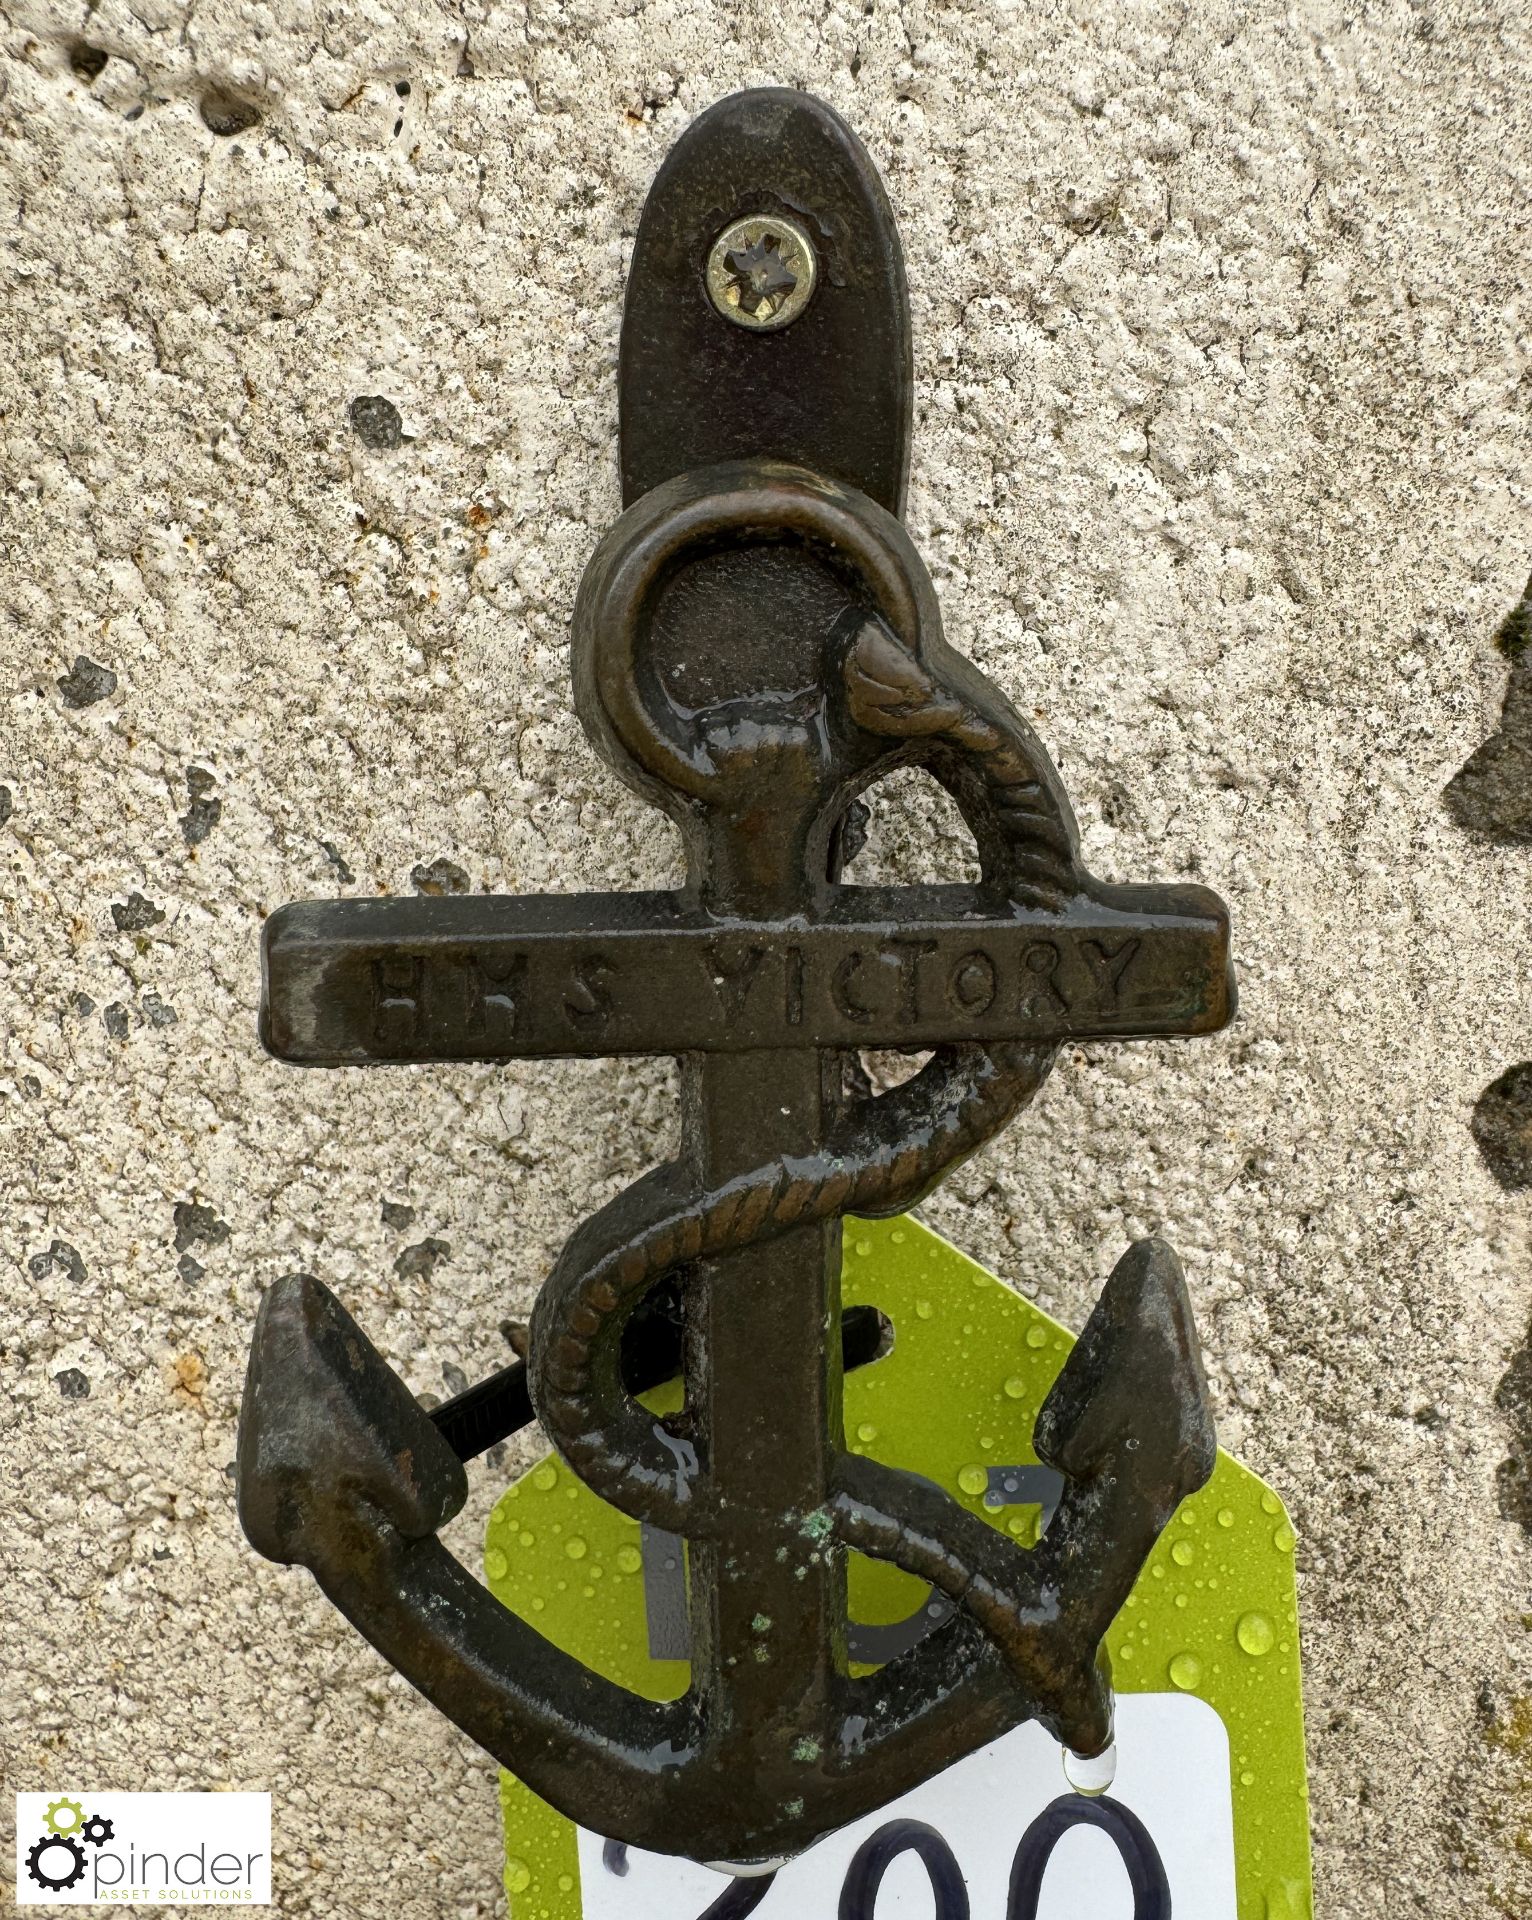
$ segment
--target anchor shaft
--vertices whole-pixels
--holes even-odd
[[[746,1739],[789,1748],[796,1740],[827,1740],[834,1682],[844,1665],[845,1580],[842,1554],[815,1519],[827,1510],[832,1450],[841,1444],[840,1224],[820,1219],[704,1264],[685,1294],[688,1324],[698,1330],[687,1346],[687,1384],[706,1443],[706,1470],[727,1501],[728,1533],[695,1541],[690,1553],[694,1673],[707,1696],[708,1727],[724,1746]],[[811,1155],[824,1144],[824,1074],[816,1051],[764,1052],[705,1058],[693,1071],[697,1102],[699,1173],[706,1184],[721,1184],[778,1154]]]

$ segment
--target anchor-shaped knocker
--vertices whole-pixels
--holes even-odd
[[[910,332],[897,232],[870,160],[839,118],[807,95],[770,89],[725,99],[685,134],[650,193],[632,259],[619,370],[625,511],[588,563],[573,622],[575,696],[586,731],[619,774],[681,827],[688,879],[675,893],[347,901],[288,906],[267,927],[264,1039],[281,1059],[316,1064],[668,1052],[682,1060],[684,1149],[575,1231],[538,1297],[526,1362],[428,1415],[323,1285],[303,1276],[273,1286],[259,1317],[239,1437],[239,1512],[261,1553],[307,1566],[360,1631],[447,1715],[556,1808],[617,1842],[737,1866],[792,1855],[1031,1717],[1084,1755],[1111,1740],[1112,1693],[1099,1646],[1161,1529],[1214,1465],[1213,1431],[1184,1282],[1168,1247],[1142,1241],[1120,1261],[1037,1422],[1035,1449],[1065,1480],[1044,1536],[1028,1550],[928,1482],[847,1450],[842,1433],[841,1216],[907,1210],[1031,1100],[1065,1038],[1208,1033],[1233,1012],[1226,912],[1202,888],[1100,885],[1080,865],[1069,804],[1042,747],[995,686],[946,645],[931,581],[900,520],[911,412]],[[692,1686],[677,1702],[645,1700],[597,1677],[499,1604],[435,1537],[467,1497],[463,1461],[530,1416],[526,1395],[572,1471],[607,1502],[688,1542]],[[977,884],[872,889],[842,883],[860,793],[904,767],[922,768],[951,793],[979,848]],[[945,1617],[875,1671],[854,1675],[847,1651],[845,1556],[887,1559],[935,1588]],[[684,1412],[661,1420],[635,1397],[665,1328],[685,1385]],[[846,1066],[863,1049],[934,1050],[911,1078],[879,1095]]]

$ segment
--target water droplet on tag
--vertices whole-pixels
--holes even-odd
[[[524,1892],[531,1885],[532,1875],[531,1869],[525,1861],[513,1856],[508,1856],[505,1865],[505,1883],[508,1891],[512,1893]]]
[[[1258,1612],[1250,1612],[1243,1615],[1237,1623],[1236,1632],[1238,1643],[1245,1653],[1255,1657],[1263,1656],[1271,1651],[1275,1643],[1276,1635],[1274,1625],[1265,1615]]]
[[[958,1474],[958,1485],[963,1492],[972,1496],[980,1495],[986,1490],[988,1483],[988,1472],[983,1466],[972,1464],[963,1467]]]
[[[1171,1557],[1177,1565],[1184,1567],[1191,1565],[1195,1558],[1195,1549],[1192,1543],[1186,1540],[1176,1540],[1171,1549]]]
[[[1174,1685],[1184,1691],[1194,1691],[1201,1681],[1203,1670],[1200,1660],[1191,1652],[1182,1652],[1173,1657],[1169,1664],[1169,1677]]]
[[[788,1863],[790,1856],[782,1856],[757,1862],[745,1863],[714,1861],[704,1863],[714,1871],[730,1875],[738,1879],[755,1879],[777,1872]],[[801,1801],[796,1803],[797,1810],[801,1811]],[[792,1808],[795,1803],[789,1802],[786,1807]]]
[[[586,1556],[588,1549],[586,1541],[580,1536],[576,1535],[570,1537],[565,1544],[565,1553],[573,1560],[581,1560]]]
[[[877,1438],[877,1429],[874,1423],[864,1421],[857,1427],[857,1438],[865,1444],[870,1443]]]
[[[1273,1532],[1272,1541],[1278,1551],[1285,1554],[1293,1552],[1295,1545],[1295,1533],[1290,1524],[1285,1522]]]
[[[1028,1329],[1026,1336],[1026,1345],[1034,1350],[1040,1349],[1047,1345],[1048,1339],[1048,1330],[1039,1324],[1035,1324]]]
[[[1077,1754],[1066,1748],[1062,1752],[1064,1774],[1070,1785],[1079,1793],[1092,1797],[1105,1793],[1114,1782],[1117,1760],[1116,1746],[1112,1743],[1101,1754],[1088,1757]]]
[[[1231,1509],[1223,1508],[1217,1513],[1217,1521],[1219,1526],[1226,1529],[1234,1527],[1235,1521],[1235,1515]]]
[[[917,1300],[915,1310],[918,1318],[922,1320],[931,1320],[933,1312],[932,1304],[927,1300]]]
[[[1268,1490],[1263,1492],[1261,1499],[1262,1510],[1269,1515],[1276,1514],[1280,1509],[1280,1501],[1272,1491]]]
[[[642,1556],[639,1549],[631,1545],[625,1545],[617,1550],[616,1563],[620,1571],[630,1574],[640,1572],[642,1565]]]
[[[1022,1399],[1026,1395],[1027,1385],[1024,1379],[1018,1375],[1012,1375],[1005,1380],[1003,1390],[1006,1396],[1014,1400]]]
[[[534,1472],[532,1479],[534,1487],[545,1491],[555,1487],[558,1477],[556,1468],[550,1463],[546,1463]]]

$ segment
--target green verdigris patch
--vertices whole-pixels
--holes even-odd
[[[1293,1531],[1277,1494],[1223,1452],[1207,1488],[1186,1502],[1162,1538],[1108,1637],[1116,1685],[1122,1693],[1180,1691],[1197,1694],[1219,1713],[1229,1736],[1239,1920],[1312,1920]],[[845,1221],[844,1303],[876,1305],[895,1328],[892,1351],[845,1380],[845,1433],[849,1448],[935,1479],[971,1510],[1030,1546],[1040,1534],[1039,1506],[988,1507],[989,1466],[1036,1464],[1030,1440],[1036,1414],[1073,1343],[1067,1331],[929,1230],[907,1217],[886,1222]],[[485,1562],[489,1584],[499,1599],[601,1675],[656,1700],[679,1697],[690,1681],[686,1661],[649,1657],[639,1523],[601,1502],[550,1456],[505,1493],[488,1523]],[[507,1841],[506,1882],[513,1920],[581,1920],[576,1828],[509,1774],[501,1775]],[[884,1564],[852,1555],[847,1577],[852,1618],[870,1626],[909,1617],[926,1596],[922,1583]],[[657,1412],[679,1405],[679,1384],[647,1397]],[[801,1529],[812,1538],[817,1517],[810,1514]]]

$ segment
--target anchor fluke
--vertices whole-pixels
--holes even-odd
[[[317,1566],[345,1515],[363,1512],[381,1518],[407,1540],[431,1535],[461,1508],[468,1494],[465,1468],[429,1417],[328,1287],[300,1273],[278,1281],[266,1292],[259,1311],[242,1403],[237,1448],[237,1507],[244,1532],[259,1552],[278,1563]]]
[[[1192,1311],[1180,1262],[1168,1243],[1152,1238],[1138,1241],[1120,1258],[1037,1419],[1033,1443],[1039,1458],[1074,1480],[1091,1480],[1105,1473],[1129,1474],[1157,1533],[1183,1499],[1206,1483],[1217,1457],[1214,1424]]]

